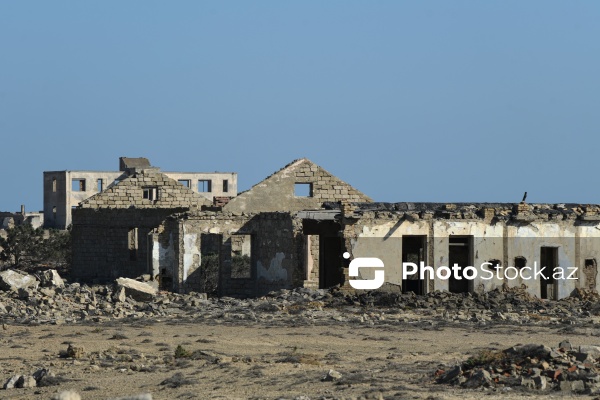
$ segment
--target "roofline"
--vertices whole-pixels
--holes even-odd
[[[44,174],[49,173],[69,172],[72,173],[120,173],[122,174],[127,172],[125,171],[108,171],[86,170],[58,170],[54,171],[43,171]],[[219,172],[217,171],[213,172],[191,171],[181,172],[183,171],[159,171],[166,174],[170,173],[175,174],[232,174],[237,175],[237,172]],[[152,168],[156,169],[157,167],[146,167],[146,169]],[[144,169],[143,167],[138,169]]]
[[[228,174],[237,175],[237,172],[222,172],[218,171],[212,172],[191,172],[173,171],[161,171],[162,173],[167,174],[171,173],[174,174]]]

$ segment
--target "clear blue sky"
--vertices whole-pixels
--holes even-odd
[[[295,158],[307,157],[379,201],[465,201],[518,202],[526,190],[530,202],[569,202],[600,203],[597,173],[600,156],[600,2],[592,1],[227,1],[0,1],[0,211],[16,211],[23,202],[29,210],[42,209],[42,171],[47,170],[117,170],[119,156],[144,156],[166,171],[234,171],[239,173],[239,190],[246,189]]]

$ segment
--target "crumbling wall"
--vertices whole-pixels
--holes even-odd
[[[344,234],[347,250],[355,257],[378,257],[384,261],[387,282],[402,285],[402,238],[407,235],[422,235],[427,237],[427,264],[437,269],[441,266],[449,266],[450,237],[472,238],[470,264],[480,269],[478,278],[470,282],[469,291],[483,292],[504,286],[513,287],[525,287],[530,294],[540,297],[542,292],[542,279],[505,279],[503,272],[509,267],[516,267],[519,261],[526,262],[526,266],[541,268],[541,247],[556,248],[557,264],[567,275],[577,267],[576,279],[562,279],[555,282],[557,298],[567,297],[576,287],[600,289],[597,274],[597,261],[600,256],[600,219],[593,208],[573,205],[531,205],[523,203],[514,206],[482,204],[399,204],[382,204],[378,207],[366,205],[361,209],[344,210]],[[449,289],[449,280],[436,278],[426,283],[428,291]],[[499,269],[484,267],[494,274],[494,279],[482,279],[481,264],[487,262],[500,265]],[[373,272],[366,269],[360,272],[365,279],[373,279]]]
[[[161,173],[155,170],[145,170],[134,174],[115,185],[81,203],[81,207],[73,210],[73,274],[76,279],[88,281],[103,281],[122,276],[134,278],[142,274],[153,273],[160,269],[161,250],[164,264],[169,264],[175,256],[175,251],[164,253],[164,237],[155,237],[155,230],[168,215],[211,204],[208,200]],[[179,278],[173,276],[174,282]]]
[[[60,229],[64,229],[72,223],[72,207],[78,206],[79,203],[98,193],[98,180],[102,180],[102,189],[104,190],[123,174],[122,172],[82,171],[49,171],[44,173],[44,226]],[[84,190],[72,190],[72,180],[81,180],[85,181]]]
[[[245,192],[230,200],[228,204],[223,207],[225,211],[238,213],[243,212],[262,212],[295,211],[314,209],[319,209],[324,202],[348,201],[353,202],[371,202],[370,198],[307,159],[300,159],[288,165]],[[295,184],[311,184],[311,191],[308,196],[295,196]]]
[[[149,234],[170,214],[184,211],[184,208],[166,209],[99,209],[83,208],[73,210],[72,245],[73,250],[72,269],[73,276],[76,280],[84,282],[105,282],[120,277],[134,278],[144,274],[152,273],[152,261],[153,247],[149,246]],[[136,238],[136,248],[132,250],[130,240],[133,231]]]
[[[175,291],[174,278],[178,272],[178,247],[175,241],[176,232],[178,232],[179,226],[178,222],[172,219],[168,218],[164,222],[156,228],[152,230],[149,237],[151,250],[151,272],[153,279],[159,282],[159,289],[164,290]]]
[[[202,287],[202,260],[204,255],[202,249],[202,235],[211,234],[220,236],[219,259],[219,294],[243,297],[261,295],[273,290],[296,287],[302,285],[304,271],[301,256],[303,241],[301,230],[301,222],[294,219],[290,213],[264,213],[247,215],[211,212],[189,213],[178,218],[181,227],[177,232],[174,228],[168,233],[166,228],[164,234],[176,235],[178,245],[179,259],[176,290],[180,292],[199,291]],[[238,235],[250,236],[252,241],[248,276],[243,278],[232,276],[232,239]]]
[[[114,209],[145,208],[152,209],[161,208],[172,209],[176,208],[209,206],[213,203],[199,194],[189,189],[162,173],[153,170],[149,170],[136,173],[104,191],[89,198],[81,203],[81,208],[109,208]],[[156,189],[156,191],[146,192],[151,189]]]

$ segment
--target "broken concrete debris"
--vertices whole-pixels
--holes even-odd
[[[63,288],[65,283],[56,270],[50,269],[42,272],[38,274],[38,278],[40,282],[40,286],[44,287],[48,287]]]
[[[0,272],[0,290],[6,290],[16,291],[22,288],[26,288],[33,287],[37,286],[39,282],[37,280],[34,276],[14,270],[8,270]]]
[[[75,359],[78,359],[83,357],[85,353],[84,348],[80,346],[74,346],[73,344],[69,344],[65,354],[66,356],[67,357]]]
[[[31,375],[15,375],[11,377],[4,383],[3,387],[5,390],[17,388],[29,388],[39,386],[43,386],[43,380],[48,377],[54,377],[54,374],[47,369],[39,369]]]
[[[30,287],[17,290],[0,291],[0,309],[3,313],[4,323],[21,323],[56,324],[129,318],[162,318],[186,316],[191,318],[214,319],[256,320],[264,318],[285,320],[294,317],[304,317],[313,321],[321,319],[368,324],[395,320],[399,323],[408,319],[416,312],[433,325],[451,323],[552,325],[583,325],[593,323],[593,317],[600,314],[600,296],[593,291],[577,290],[569,297],[550,302],[536,298],[520,288],[495,289],[484,293],[455,293],[435,291],[424,295],[403,292],[397,287],[386,285],[380,290],[356,293],[347,292],[338,288],[326,289],[297,288],[292,290],[282,289],[257,298],[237,299],[228,297],[208,298],[205,293],[190,292],[186,294],[158,291],[147,283],[129,279],[121,279],[113,284],[88,286],[77,283],[65,283],[63,287]],[[13,272],[22,279],[35,281],[34,276]],[[352,312],[345,312],[344,308],[351,308]],[[354,311],[357,306],[361,313]]]
[[[341,379],[342,378],[342,374],[339,372],[332,369],[330,369],[327,373],[322,379],[322,381],[337,381]]]
[[[53,396],[51,400],[81,400],[81,396],[77,392],[73,391],[63,391]],[[120,397],[116,398],[111,398],[107,400],[152,400],[153,398],[150,393],[146,393],[137,395]]]
[[[541,390],[556,390],[576,394],[600,394],[600,352],[598,346],[590,345],[583,345],[573,349],[569,341],[562,341],[555,349],[542,344],[533,344],[519,345],[500,351],[482,351],[478,355],[471,357],[461,364],[450,368],[446,370],[438,369],[435,373],[437,383],[456,385],[471,389],[479,388],[520,387],[524,389]]]
[[[118,289],[118,291],[122,288],[124,292],[125,296],[129,296],[137,301],[150,301],[156,296],[157,290],[156,288],[147,283],[137,281],[133,279],[125,278],[118,278],[116,282]]]

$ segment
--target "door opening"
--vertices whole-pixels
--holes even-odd
[[[541,247],[540,261],[542,269],[542,277],[540,281],[540,291],[541,289],[540,297],[543,299],[550,299],[557,300],[557,283],[553,276],[554,272],[558,267],[558,247]]]
[[[449,241],[449,267],[452,268],[456,263],[459,267],[456,279],[453,273],[449,280],[449,291],[455,293],[465,293],[469,292],[470,284],[469,286],[470,281],[464,278],[462,271],[464,267],[471,265],[472,261],[472,236],[450,236]]]
[[[402,292],[404,293],[413,292],[418,295],[422,295],[426,293],[425,280],[420,279],[421,268],[420,267],[420,262],[424,262],[426,265],[426,243],[427,237],[423,235],[407,235],[402,237],[402,262],[408,262],[416,264],[419,266],[417,274],[411,275],[402,280]]]
[[[313,269],[308,279],[315,279],[315,283],[318,281],[319,288],[329,288],[344,283],[343,263],[344,259],[342,257],[343,239],[339,236],[340,224],[331,220],[325,220],[305,219],[303,222],[303,235],[311,235],[310,242],[306,245],[313,246],[305,254],[313,259],[309,262],[306,262],[318,267],[318,273]],[[318,243],[318,249],[316,248]]]

